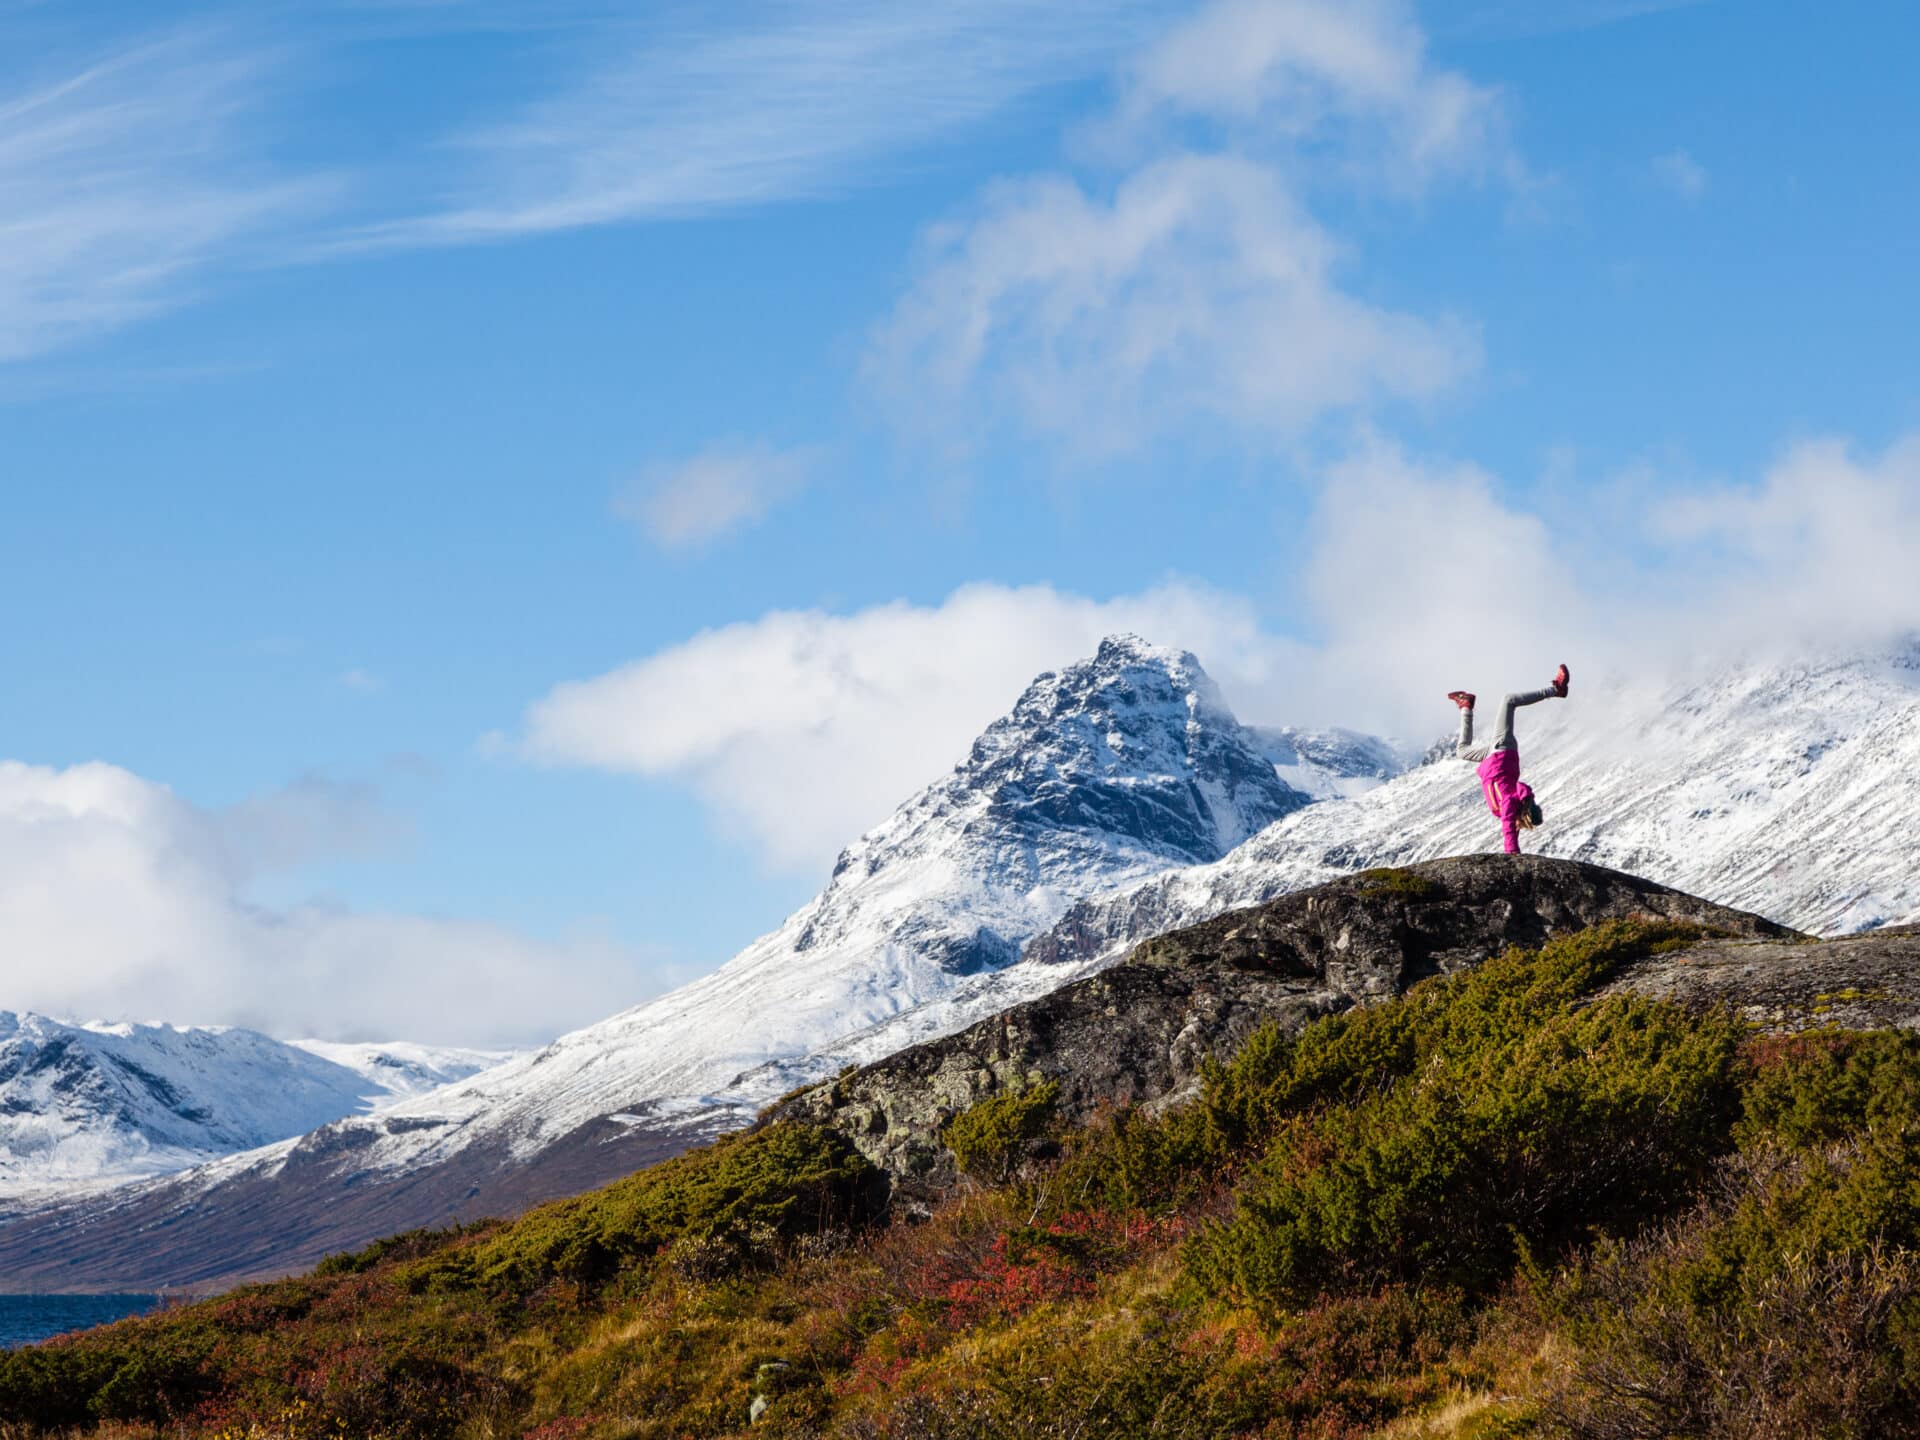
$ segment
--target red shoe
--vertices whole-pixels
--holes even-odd
[[[1552,688],[1558,697],[1565,698],[1568,693],[1570,678],[1570,672],[1564,663],[1559,666],[1551,683]]]
[[[1474,708],[1476,701],[1476,696],[1469,692],[1458,690],[1448,693],[1447,697],[1463,710],[1470,710]]]

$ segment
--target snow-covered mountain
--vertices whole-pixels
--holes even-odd
[[[1566,703],[1549,701],[1520,711],[1516,727],[1526,778],[1538,793],[1548,823],[1522,840],[1527,849],[1625,870],[1723,904],[1753,911],[1813,933],[1834,934],[1920,919],[1920,642],[1881,653],[1805,662],[1732,665],[1680,686],[1581,685]],[[1064,980],[1110,961],[1143,939],[1359,869],[1499,848],[1498,827],[1486,811],[1471,767],[1452,758],[1449,744],[1436,747],[1428,763],[1362,796],[1312,807],[1284,818],[1220,862],[1179,870],[1076,905],[1003,977],[1011,987],[1033,988],[1046,982],[1021,972],[1041,968]],[[1443,724],[1452,712],[1439,702],[1436,719]]]
[[[432,1088],[466,1078],[506,1057],[502,1054],[401,1045],[332,1045],[321,1042],[284,1043],[247,1029],[138,1024],[69,1024],[38,1015],[0,1011],[0,1207],[15,1208],[46,1196],[95,1189],[188,1168],[217,1157],[304,1133],[346,1115],[375,1111]]]
[[[1089,661],[1038,677],[1009,713],[980,736],[964,761],[842,852],[821,895],[721,969],[668,995],[563,1038],[536,1054],[394,1113],[445,1120],[446,1140],[464,1149],[480,1131],[509,1138],[516,1155],[529,1155],[578,1124],[610,1114],[746,1113],[795,1084],[826,1074],[850,1058],[847,1042],[906,1012],[943,1012],[954,996],[993,993],[992,977],[1017,961],[1023,945],[1079,899],[1162,872],[1218,859],[1312,797],[1280,779],[1274,753],[1282,751],[1299,778],[1327,792],[1372,772],[1385,753],[1370,739],[1269,734],[1239,724],[1194,656],[1115,636]],[[436,1145],[411,1131],[403,1144],[382,1146],[374,1163],[407,1163]]]
[[[1023,945],[1082,898],[1214,859],[1319,797],[1373,786],[1400,763],[1391,749],[1363,736],[1256,731],[1237,722],[1194,656],[1116,636],[1090,660],[1040,677],[955,768],[845,850],[818,898],[711,976],[452,1087],[103,1201],[131,1231],[166,1222],[176,1258],[204,1242],[209,1273],[234,1273],[242,1242],[217,1230],[272,1208],[283,1233],[258,1253],[287,1264],[400,1227],[485,1212],[597,1183],[744,1118],[787,1088],[903,1043],[900,1037],[963,1025],[1023,997],[994,982],[1017,963]],[[21,1263],[11,1245],[44,1246],[65,1221],[55,1216],[44,1230],[0,1229],[0,1262]],[[104,1230],[88,1222],[86,1242],[99,1254]]]
[[[782,1089],[953,1030],[1110,963],[1138,940],[1359,868],[1498,848],[1472,769],[1437,747],[1430,762],[1403,773],[1393,747],[1353,735],[1254,731],[1235,722],[1192,657],[1116,640],[1089,662],[1040,679],[957,768],[847,850],[819,898],[712,976],[468,1080],[277,1144],[0,1227],[0,1271],[74,1281],[173,1283],[280,1270],[391,1230],[499,1211],[604,1181],[741,1120]],[[1518,719],[1523,762],[1548,816],[1528,848],[1626,869],[1708,898],[1825,933],[1920,917],[1920,645],[1877,656],[1728,667],[1676,688],[1578,681],[1572,700],[1530,707]],[[169,1241],[158,1261],[150,1238],[161,1226]],[[1436,696],[1436,731],[1453,714]]]

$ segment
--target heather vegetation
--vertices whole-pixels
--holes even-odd
[[[1421,985],[1402,999],[1323,1020],[1291,1039],[1269,1028],[1209,1072],[1198,1100],[1158,1114],[1120,1109],[1064,1134],[1050,1083],[1035,1081],[952,1119],[943,1133],[966,1179],[932,1215],[890,1214],[878,1176],[842,1138],[795,1124],[773,1124],[512,1223],[401,1236],[290,1279],[0,1358],[0,1434],[14,1440],[61,1436],[508,1438],[846,1437],[850,1440],[1252,1436],[1897,1437],[1920,1433],[1920,1040],[1898,1032],[1755,1038],[1732,1017],[1593,993],[1624,960],[1699,939],[1688,926],[1620,921]]]

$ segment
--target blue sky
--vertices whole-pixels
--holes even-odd
[[[1304,0],[957,0],[932,21],[857,0],[699,7],[435,0],[180,6],[0,0],[0,749],[0,909],[13,939],[0,1006],[255,1023],[283,1032],[524,1040],[590,1020],[718,963],[818,888],[835,847],[949,764],[1030,677],[1122,624],[1198,650],[1248,718],[1423,733],[1425,696],[1444,678],[1496,689],[1507,667],[1581,654],[1628,664],[1649,635],[1739,645],[1763,629],[1920,621],[1910,590],[1861,577],[1898,570],[1920,500],[1920,201],[1907,181],[1920,120],[1910,72],[1920,17],[1892,5],[1554,0],[1328,6]]]

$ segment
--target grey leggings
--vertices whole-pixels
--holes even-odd
[[[1458,758],[1473,762],[1484,761],[1493,751],[1518,749],[1513,732],[1513,716],[1516,708],[1531,705],[1556,696],[1556,692],[1551,686],[1540,690],[1506,695],[1502,703],[1498,729],[1491,745],[1473,746],[1474,716],[1472,709],[1462,708],[1456,753]]]

